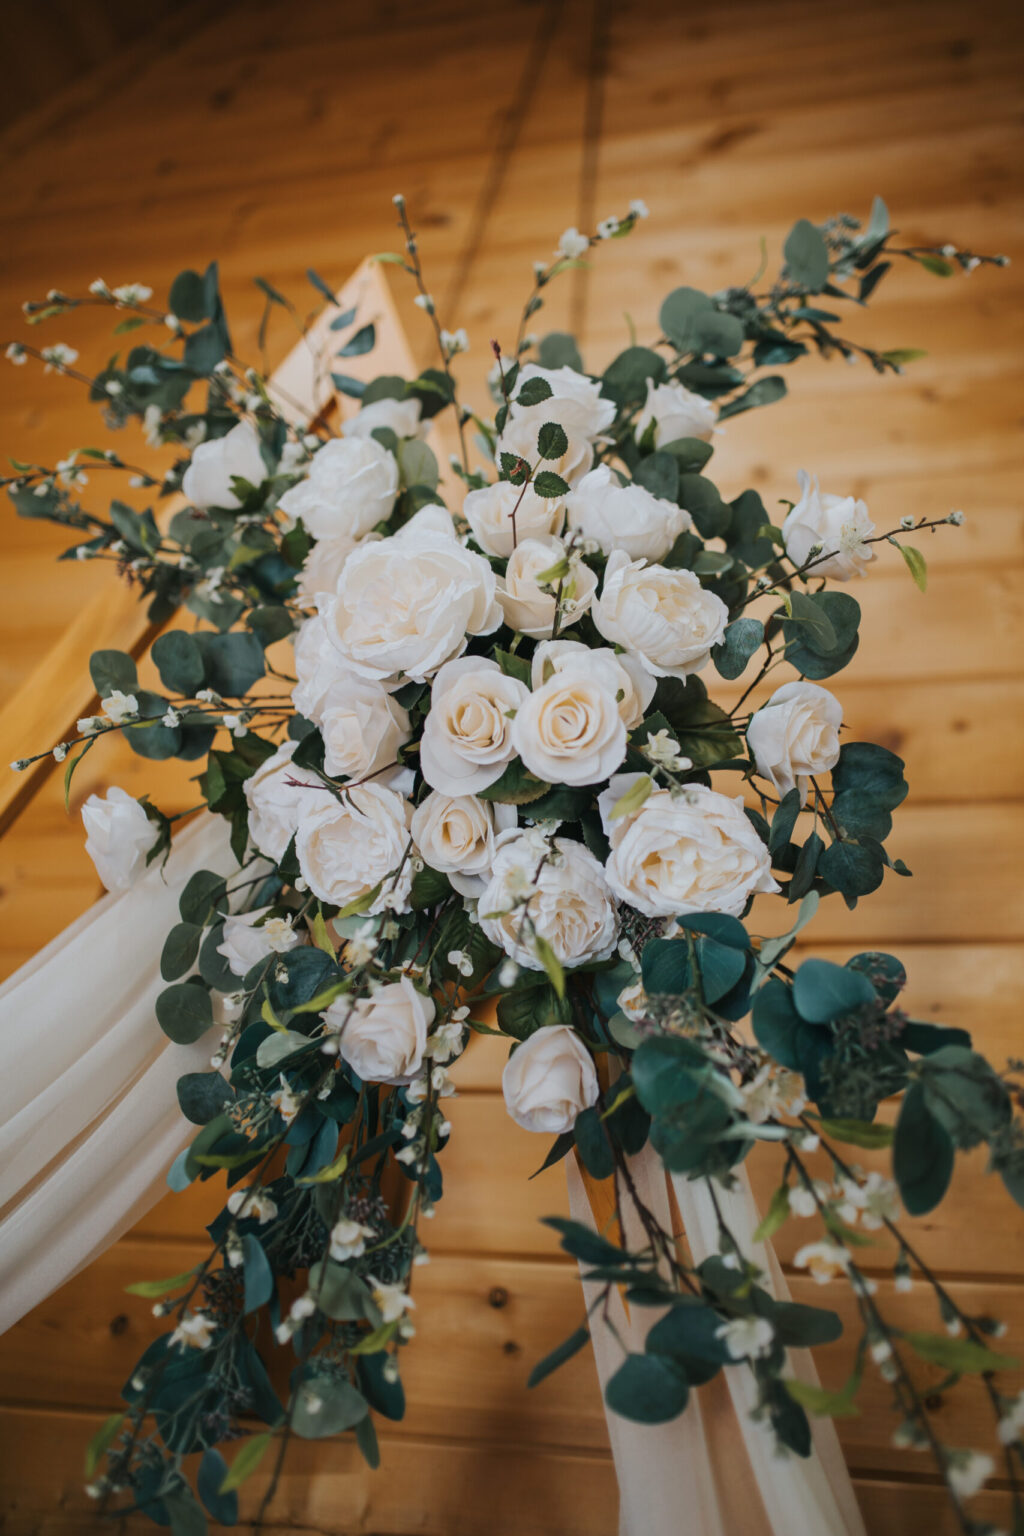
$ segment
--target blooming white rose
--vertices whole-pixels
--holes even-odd
[[[279,506],[291,523],[301,518],[306,529],[314,538],[361,537],[390,516],[399,488],[399,472],[395,457],[374,438],[332,438],[314,455],[306,477],[280,498]]]
[[[560,964],[570,967],[608,958],[615,950],[618,934],[617,910],[601,864],[583,844],[557,837],[549,845],[530,830],[510,830],[497,836],[491,876],[479,900],[480,924],[486,934],[520,965],[537,971],[545,968],[535,949],[534,934],[547,941]]]
[[[555,622],[557,580],[548,591],[537,584],[537,578],[566,558],[566,547],[555,537],[522,539],[508,560],[505,576],[498,581],[497,595],[507,624],[525,635],[540,639],[550,635]],[[562,583],[561,611],[564,624],[568,625],[590,607],[597,587],[597,576],[581,561],[572,559],[570,571]]]
[[[307,718],[319,724],[320,713],[333,686],[351,677],[351,671],[337,649],[331,642],[324,619],[318,614],[304,622],[293,639],[297,685],[292,691],[292,699],[296,709]]]
[[[324,1013],[326,1026],[339,1030],[338,1047],[340,1056],[363,1082],[406,1085],[416,1076],[422,1065],[429,1027],[435,1016],[434,1000],[416,990],[408,976],[379,987],[373,995],[353,1001],[347,997],[338,998]]]
[[[647,670],[655,676],[672,676],[682,679],[702,669],[709,661],[711,648],[721,642],[729,617],[727,605],[716,595],[704,589],[695,573],[632,561],[623,551],[615,550],[608,559],[601,596],[592,603],[592,618],[602,636],[637,656]]]
[[[642,442],[650,425],[654,424],[654,447],[659,449],[666,444],[690,437],[709,442],[717,422],[717,414],[713,405],[698,394],[677,383],[655,384],[650,378],[647,383],[647,398],[634,430],[637,443]]]
[[[82,806],[82,819],[87,834],[85,847],[105,888],[110,892],[127,891],[146,869],[146,858],[159,836],[159,828],[147,815],[141,803],[118,786],[111,786],[105,799],[92,793]]]
[[[842,723],[842,706],[827,689],[805,681],[794,681],[781,686],[753,717],[747,729],[747,740],[759,774],[771,782],[782,797],[795,787],[800,787],[801,803],[806,800],[811,776],[830,771],[840,759],[839,729]]]
[[[593,784],[609,777],[620,766],[626,750],[626,731],[614,693],[598,677],[588,677],[581,667],[558,672],[525,699],[512,724],[512,743],[528,770],[542,781],[570,785]]]
[[[615,403],[601,396],[599,383],[567,366],[550,370],[530,362],[520,371],[504,428],[496,443],[494,460],[500,465],[502,452],[514,454],[532,466],[538,462],[538,436],[541,426],[550,421],[561,425],[568,439],[566,452],[558,460],[545,460],[543,468],[552,470],[571,483],[589,470],[593,461],[593,445],[614,422],[616,411]],[[523,405],[518,401],[524,385],[535,378],[545,381],[552,390],[552,395],[536,405]]]
[[[406,855],[411,808],[402,795],[376,781],[342,791],[340,798],[301,818],[296,839],[296,850],[301,872],[311,891],[322,901],[343,907],[381,886],[368,911],[407,910],[413,872],[411,859]]]
[[[848,581],[852,576],[865,576],[867,564],[876,557],[865,541],[876,531],[863,500],[820,492],[818,480],[802,470],[797,473],[801,496],[783,521],[782,533],[787,555],[798,567],[806,563],[814,546],[821,546],[821,558],[816,558],[812,568],[814,575]]]
[[[317,599],[332,642],[359,675],[383,681],[408,678],[423,681],[464,650],[467,636],[491,632],[501,624],[501,610],[495,598],[495,576],[487,560],[460,544],[451,531],[451,517],[442,509],[423,508],[395,537],[360,547],[345,563],[335,596]]]
[[[514,548],[512,514],[515,508],[515,543],[526,539],[559,535],[566,519],[564,499],[559,497],[546,498],[538,495],[531,486],[517,487],[507,480],[500,480],[492,485],[467,493],[463,506],[463,514],[476,541],[487,554],[502,558],[510,556]]]
[[[458,658],[439,669],[432,686],[430,710],[425,720],[420,749],[420,768],[428,785],[449,795],[474,794],[494,783],[514,756],[511,715],[530,697],[525,684],[502,672],[496,661],[475,656]]]
[[[242,504],[232,488],[232,477],[240,477],[254,485],[259,485],[269,476],[261,454],[259,435],[249,421],[242,421],[222,437],[202,442],[194,449],[191,462],[182,479],[182,493],[193,506],[200,509],[215,507],[233,510]]]
[[[495,833],[516,826],[516,808],[510,805],[483,801],[473,795],[448,795],[435,790],[429,793],[412,814],[411,830],[415,845],[428,866],[447,875],[455,889],[465,895],[476,896],[482,891],[493,862]]]
[[[319,721],[325,745],[325,769],[329,775],[360,779],[394,763],[398,749],[410,737],[409,716],[379,683],[354,675],[332,684],[322,707]]]
[[[673,502],[657,498],[638,483],[622,485],[607,465],[600,465],[584,476],[566,499],[569,527],[595,543],[608,555],[614,549],[624,550],[630,559],[658,560],[667,554],[681,533],[692,526],[690,515]]]
[[[503,1072],[502,1087],[507,1110],[515,1122],[525,1129],[549,1134],[562,1134],[571,1130],[578,1114],[596,1103],[599,1095],[599,1085],[593,1061],[576,1032],[567,1025],[550,1025],[537,1030],[515,1048]]]
[[[565,671],[582,670],[589,677],[599,681],[616,698],[620,715],[627,730],[632,730],[640,724],[656,690],[656,681],[635,657],[625,653],[617,653],[609,647],[591,647],[581,642],[566,640],[547,640],[537,644],[532,661],[531,680],[533,689],[537,690],[554,675]]]
[[[244,788],[249,810],[248,822],[251,839],[261,852],[276,862],[283,858],[298,826],[300,815],[320,809],[327,802],[328,793],[316,775],[292,767],[291,761],[298,743],[288,740],[246,780]]]
[[[769,853],[744,813],[741,797],[731,798],[699,785],[676,797],[666,790],[654,790],[633,814],[611,818],[615,804],[636,782],[638,775],[624,774],[615,777],[597,801],[612,850],[606,866],[607,881],[618,897],[649,917],[677,916],[698,912],[720,912],[739,917],[750,894],[779,890],[771,874]]]
[[[225,958],[231,971],[240,977],[246,976],[250,970],[273,953],[286,953],[303,942],[303,936],[293,928],[290,918],[269,918],[270,905],[247,912],[227,916],[224,923],[223,940],[216,951]]]
[[[400,439],[422,436],[427,424],[421,423],[421,402],[416,398],[401,399],[385,397],[362,406],[356,414],[341,425],[341,435],[346,438],[369,438],[374,431],[380,428],[390,429]]]
[[[297,598],[304,607],[314,607],[319,593],[333,593],[336,589],[344,564],[360,541],[345,533],[331,538],[318,540],[313,546],[303,565],[297,584]]]

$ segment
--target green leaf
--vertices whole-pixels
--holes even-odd
[[[151,654],[159,672],[163,684],[170,692],[192,697],[205,685],[205,671],[202,653],[193,636],[182,630],[172,630],[158,637],[153,645]]]
[[[715,1309],[703,1303],[686,1301],[674,1307],[652,1327],[647,1336],[645,1347],[648,1353],[675,1356],[685,1360],[689,1358],[720,1364],[728,1363],[731,1358],[724,1340],[717,1334],[724,1320]]]
[[[848,899],[870,894],[882,884],[885,867],[881,852],[877,845],[855,843],[845,841],[832,843],[821,855],[818,865],[818,872],[828,885]]]
[[[200,984],[192,982],[176,984],[166,989],[157,996],[155,1007],[158,1023],[165,1034],[175,1043],[181,1045],[191,1044],[197,1040],[212,1026],[213,1020],[212,1004],[209,992]]]
[[[201,927],[187,923],[178,923],[171,929],[165,941],[161,955],[160,966],[162,980],[173,981],[190,971],[196,960],[203,931]]]
[[[625,1251],[598,1234],[591,1228],[566,1217],[544,1217],[541,1222],[561,1234],[561,1245],[564,1251],[585,1264],[597,1266],[628,1264],[635,1262]]]
[[[238,1511],[237,1493],[230,1491],[226,1495],[221,1492],[222,1485],[229,1472],[228,1465],[219,1451],[214,1447],[209,1447],[203,1453],[197,1475],[197,1493],[212,1518],[220,1524],[230,1526],[237,1523]]]
[[[264,1249],[258,1238],[252,1232],[242,1236],[244,1291],[244,1314],[251,1314],[269,1302],[274,1293],[274,1277]]]
[[[859,1416],[860,1410],[853,1400],[860,1383],[860,1375],[856,1373],[839,1392],[831,1392],[817,1384],[782,1377],[782,1383],[791,1398],[798,1404],[812,1413],[834,1417],[848,1417]]]
[[[194,638],[202,654],[208,684],[220,695],[230,698],[241,698],[265,673],[264,650],[256,635],[247,631],[236,631],[224,634],[212,634],[202,631]]]
[[[116,650],[101,650],[92,653],[89,664],[90,673],[94,688],[101,699],[116,691],[130,694],[136,691],[138,684],[136,664],[129,654]]]
[[[768,1210],[753,1234],[753,1241],[759,1243],[768,1241],[781,1227],[790,1216],[789,1191],[787,1185],[780,1185],[773,1193]]]
[[[529,804],[548,792],[551,787],[547,782],[537,779],[519,759],[513,759],[495,782],[477,791],[477,795],[480,799],[512,804]]]
[[[658,451],[648,455],[641,459],[634,469],[634,481],[659,499],[675,502],[677,498],[679,489],[680,467],[678,462],[670,453]]]
[[[739,618],[727,626],[722,643],[714,647],[711,653],[714,664],[720,675],[730,680],[739,678],[750,660],[764,640],[764,626],[760,620],[752,618]]]
[[[928,356],[927,350],[914,348],[901,348],[886,351],[881,354],[886,361],[896,366],[900,367],[905,364]]]
[[[798,1071],[802,1069],[802,1059],[799,1053],[799,1042],[804,1024],[793,1005],[792,989],[779,978],[770,977],[755,997],[753,1007],[753,1028],[756,1041],[779,1065]]]
[[[836,649],[836,633],[825,608],[815,600],[814,596],[795,592],[788,595],[785,600],[790,621],[804,626],[802,637],[803,643],[820,653],[828,653]]]
[[[503,673],[514,678],[530,687],[532,672],[530,663],[526,658],[502,649],[496,649],[493,655]]]
[[[364,396],[367,387],[365,382],[348,375],[332,371],[331,379],[336,391],[351,398],[360,399]]]
[[[724,420],[751,409],[769,405],[785,397],[787,393],[787,386],[784,379],[777,375],[768,375],[759,379],[741,394],[724,403],[719,409],[719,420]]]
[[[784,246],[784,256],[790,279],[813,292],[820,292],[828,282],[830,269],[829,253],[822,232],[807,219],[800,219],[789,233]]]
[[[659,318],[664,333],[680,353],[713,353],[719,357],[732,356],[742,348],[744,337],[743,324],[735,317],[717,310],[709,297],[695,288],[681,287],[670,293],[661,306]]]
[[[551,471],[542,471],[533,477],[532,486],[536,493],[543,498],[550,499],[566,496],[570,490],[569,484],[560,476]]]
[[[212,312],[208,306],[206,286],[202,277],[194,270],[188,269],[178,274],[172,282],[168,298],[170,312],[179,318],[193,323],[197,323],[208,318]]]
[[[602,394],[613,401],[620,410],[638,404],[645,399],[649,379],[658,384],[662,382],[666,373],[665,361],[659,353],[647,347],[631,346],[615,358],[605,371],[601,386]]]
[[[242,1485],[258,1467],[273,1438],[272,1432],[261,1432],[250,1436],[245,1440],[220,1485],[219,1491],[222,1495],[232,1492]]]
[[[952,263],[938,256],[932,255],[919,255],[914,258],[924,269],[937,276],[947,278],[953,275],[955,269]]]
[[[350,901],[335,914],[335,922],[366,912],[375,902],[380,893],[382,883],[378,882],[373,888]]]
[[[197,1265],[189,1270],[168,1278],[157,1280],[134,1282],[124,1287],[125,1293],[146,1298],[158,1298],[170,1292],[184,1288],[196,1275]]]
[[[568,439],[563,427],[558,422],[546,422],[540,428],[537,441],[538,451],[542,458],[554,460],[562,457],[568,450]]]
[[[194,1124],[205,1125],[221,1113],[234,1096],[229,1085],[217,1071],[187,1073],[179,1079],[176,1088],[179,1105],[185,1117]]]
[[[632,785],[616,801],[609,814],[609,820],[613,821],[634,814],[644,803],[654,790],[654,782],[650,775],[645,774],[638,777]]]
[[[375,326],[371,323],[360,328],[335,355],[344,358],[364,355],[372,350],[376,341],[376,335]]]
[[[846,1014],[877,1003],[876,995],[870,981],[862,972],[839,966],[827,961],[811,959],[806,961],[800,966],[793,983],[793,1001],[802,1018],[816,1024],[830,1023]]]
[[[321,1439],[355,1427],[368,1413],[368,1404],[360,1392],[346,1380],[336,1377],[314,1375],[305,1379],[295,1390],[292,1420],[293,1431],[302,1438]]]
[[[671,1357],[655,1354],[630,1354],[608,1382],[605,1389],[605,1401],[612,1411],[635,1422],[651,1424],[666,1422],[675,1418],[685,1410],[689,1394],[689,1384],[681,1369]]]
[[[893,1145],[893,1171],[903,1203],[910,1216],[925,1215],[940,1203],[949,1186],[955,1157],[954,1144],[949,1134],[928,1110],[923,1089],[919,1083],[914,1083],[905,1094],[895,1130]]]
[[[841,1118],[839,1119],[823,1119],[820,1123],[821,1131],[831,1139],[869,1149],[883,1148],[892,1145],[894,1138],[894,1128],[886,1124],[865,1122],[857,1119]]]
[[[1015,1358],[999,1354],[966,1337],[960,1338],[920,1331],[908,1331],[902,1336],[921,1358],[948,1371],[960,1374],[1018,1369],[1019,1361]]]
[[[523,383],[515,396],[515,402],[524,407],[531,407],[542,403],[552,397],[553,391],[547,380],[539,377],[533,377]]]
[[[559,1000],[565,998],[565,978],[563,969],[550,944],[539,932],[534,932],[533,937],[533,945],[535,953],[540,960]]]
[[[550,332],[540,340],[537,349],[537,355],[540,366],[549,369],[568,367],[579,373],[584,371],[582,358],[575,339],[571,334],[559,332]]]
[[[599,1180],[610,1177],[615,1169],[614,1155],[602,1122],[602,1117],[595,1105],[578,1113],[574,1126],[574,1138],[581,1158],[589,1174]]]
[[[424,486],[431,490],[436,489],[439,479],[439,467],[436,457],[428,445],[418,438],[410,438],[401,441],[398,446],[397,456],[402,486],[406,488],[419,485]]]
[[[116,1413],[108,1417],[87,1445],[85,1455],[85,1475],[89,1480],[94,1476],[104,1455],[117,1438],[126,1417],[124,1413]]]
[[[585,1322],[537,1364],[531,1371],[527,1381],[527,1388],[533,1388],[576,1354],[585,1346],[590,1336],[589,1327]]]
[[[919,590],[923,593],[927,588],[927,566],[925,558],[919,550],[912,546],[900,544],[897,540],[892,540],[900,552]]]

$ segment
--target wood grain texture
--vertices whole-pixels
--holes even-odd
[[[910,241],[947,239],[1024,256],[1021,20],[1010,0],[868,0],[852,9],[836,0],[724,0],[700,11],[661,0],[507,0],[500,19],[461,0],[354,7],[264,0],[247,7],[176,7],[157,47],[113,56],[45,110],[5,131],[0,296],[6,334],[26,336],[16,305],[53,284],[79,290],[96,276],[165,288],[177,270],[218,256],[238,351],[254,356],[261,304],[249,281],[256,272],[301,299],[308,264],[339,284],[367,252],[395,246],[391,193],[406,194],[445,323],[467,325],[475,346],[459,367],[467,397],[484,403],[491,336],[511,346],[533,259],[550,255],[561,231],[647,198],[653,218],[552,287],[536,331],[578,326],[585,359],[598,368],[629,341],[629,315],[643,338],[654,329],[660,297],[679,282],[713,289],[749,276],[762,234],[775,251],[795,217],[865,209],[880,191]],[[792,494],[798,467],[866,498],[878,525],[963,507],[968,522],[929,539],[930,593],[920,596],[891,549],[853,590],[865,610],[862,650],[836,683],[852,738],[881,740],[906,758],[913,795],[897,815],[894,848],[914,871],[848,912],[826,903],[805,952],[841,959],[861,946],[891,946],[907,961],[913,1014],[966,1026],[995,1061],[1020,1053],[1024,749],[1021,267],[945,283],[910,270],[850,327],[863,342],[926,347],[930,354],[899,379],[813,362],[790,374],[791,403],[731,421],[716,443],[714,473],[729,495],[754,484],[770,509]],[[417,1273],[419,1338],[408,1354],[409,1421],[383,1440],[383,1472],[369,1476],[344,1444],[296,1447],[268,1531],[441,1536],[612,1536],[617,1501],[589,1356],[526,1397],[528,1364],[576,1320],[576,1280],[540,1217],[566,1209],[560,1170],[529,1180],[547,1148],[507,1122],[498,1092],[503,1046],[479,1039],[461,1063],[443,1200],[430,1234],[434,1265]],[[172,1273],[216,1203],[207,1185],[161,1203],[132,1234],[0,1342],[0,1505],[11,1536],[76,1536],[97,1524],[80,1490],[80,1453],[152,1319],[118,1288],[143,1274]],[[67,816],[51,778],[0,843],[0,969],[11,971],[98,894],[76,817],[83,796],[114,781],[182,809],[193,795],[182,765],[148,765],[120,746],[86,760]],[[968,1305],[1006,1318],[1010,1352],[1024,1348],[1024,1234],[1019,1216],[975,1158],[958,1173],[949,1201],[908,1231]],[[65,537],[5,512],[0,694],[9,699],[93,598],[106,616],[107,572],[53,564]],[[841,1427],[871,1536],[951,1532],[949,1511],[925,1461],[892,1450],[878,1379],[865,1388],[872,1412]],[[96,438],[94,415],[71,386],[27,369],[0,371],[0,436],[8,453],[44,463]],[[937,1410],[948,1435],[966,1445],[989,1443],[976,1396],[957,1389]],[[107,318],[88,311],[50,336],[104,356]],[[406,290],[394,297],[418,365],[431,361],[429,331]],[[62,682],[73,691],[86,659],[78,636],[57,654]],[[892,1300],[917,1327],[937,1324],[921,1288]],[[759,1199],[778,1182],[778,1160],[768,1151],[750,1161]],[[893,1251],[881,1242],[866,1261],[887,1300]],[[1007,1525],[1007,1498],[996,1486],[971,1512]],[[9,756],[44,748],[45,708]],[[802,1235],[796,1220],[780,1234],[779,1255],[790,1264]],[[821,1367],[837,1382],[850,1361],[842,1345]],[[787,915],[762,903],[756,922],[778,932]],[[283,326],[270,332],[272,362],[292,344]]]

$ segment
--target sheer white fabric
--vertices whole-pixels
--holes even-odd
[[[167,1168],[187,1140],[191,1129],[177,1108],[175,1085],[181,1073],[209,1068],[210,1038],[184,1049],[164,1039],[155,1021],[154,1001],[162,986],[158,961],[166,934],[178,919],[178,897],[190,874],[204,867],[226,874],[235,868],[224,821],[205,815],[177,836],[165,870],[152,869],[131,891],[102,899],[0,988],[0,1332],[8,1327],[111,1244],[165,1193]]]

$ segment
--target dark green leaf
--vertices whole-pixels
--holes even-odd
[[[152,655],[164,686],[171,692],[192,698],[205,685],[205,672],[202,653],[193,636],[183,630],[172,630],[158,637],[152,648]]]
[[[138,681],[136,665],[131,656],[118,650],[100,650],[91,654],[89,668],[94,688],[101,699],[116,691],[130,694],[136,691]]]
[[[206,988],[193,982],[176,984],[166,989],[157,996],[155,1007],[158,1023],[165,1034],[178,1045],[190,1044],[199,1039],[213,1024],[213,1016],[210,995]]]
[[[870,981],[862,972],[821,960],[809,959],[800,966],[793,983],[793,1001],[802,1018],[816,1024],[830,1023],[848,1013],[873,1005],[878,1001]]]
[[[538,451],[541,458],[554,460],[562,457],[568,450],[568,439],[563,427],[558,422],[545,422],[540,428],[538,435]]]
[[[569,484],[560,476],[551,471],[542,471],[533,477],[532,485],[537,495],[548,499],[566,496],[570,490]]]
[[[254,1234],[248,1233],[241,1238],[244,1258],[244,1311],[248,1315],[266,1304],[274,1293],[273,1273],[262,1245]]]
[[[955,1153],[952,1138],[929,1111],[921,1085],[915,1082],[905,1094],[896,1126],[893,1145],[893,1172],[908,1214],[917,1216],[925,1214],[939,1204],[947,1190],[951,1179]]]
[[[822,232],[807,219],[800,219],[789,233],[784,246],[784,254],[789,278],[812,292],[820,292],[828,282],[830,267],[829,255]]]
[[[190,971],[197,957],[203,929],[191,923],[178,923],[171,929],[165,941],[161,955],[160,966],[162,980],[173,982]]]
[[[715,666],[720,675],[730,680],[734,680],[740,677],[752,657],[764,640],[764,626],[760,620],[751,618],[740,618],[735,620],[726,628],[722,643],[712,649],[712,657]]]
[[[655,1354],[630,1354],[608,1382],[605,1391],[605,1400],[611,1410],[623,1417],[641,1423],[663,1423],[675,1418],[685,1409],[689,1394],[688,1380],[671,1357]]]
[[[576,1354],[586,1345],[590,1336],[588,1324],[584,1323],[538,1363],[531,1371],[527,1381],[528,1388],[533,1388]]]

